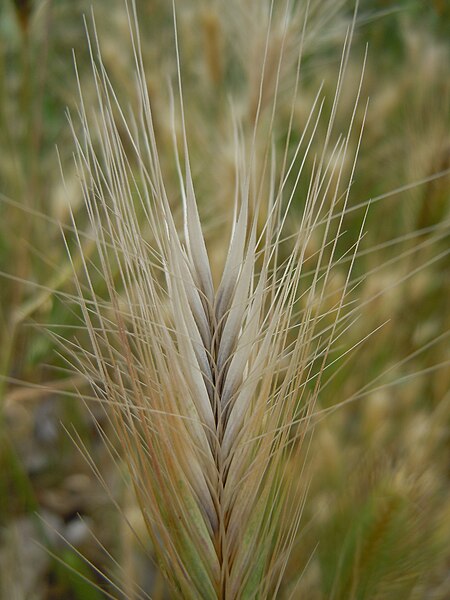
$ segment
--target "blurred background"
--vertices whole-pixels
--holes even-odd
[[[331,308],[345,281],[349,250],[357,239],[368,200],[372,200],[354,270],[349,302],[358,304],[358,318],[340,340],[339,359],[327,369],[304,470],[292,464],[292,477],[304,476],[306,497],[303,520],[279,597],[332,600],[450,598],[449,418],[450,414],[450,261],[449,257],[450,161],[450,4],[445,0],[413,1],[361,0],[345,82],[336,118],[335,135],[348,130],[367,43],[368,55],[360,104],[356,109],[355,130],[363,124],[366,97],[370,99],[343,235],[337,247],[342,260],[334,267],[328,290]],[[72,158],[74,143],[66,111],[73,115],[75,130],[80,82],[85,106],[98,111],[83,14],[91,30],[93,8],[104,63],[122,105],[139,111],[126,10],[121,0],[1,0],[0,11],[0,600],[99,600],[103,598],[168,598],[123,468],[104,447],[102,435],[109,435],[107,419],[62,350],[84,342],[72,268],[81,269],[70,213],[85,236],[83,251],[88,260],[94,249]],[[177,3],[184,94],[194,178],[213,266],[219,271],[228,239],[222,234],[231,217],[234,180],[234,162],[230,99],[247,135],[256,114],[269,4],[266,0],[184,0]],[[305,35],[299,92],[294,104],[292,150],[299,139],[320,84],[325,98],[325,113],[330,112],[346,31],[353,17],[354,3],[344,0],[311,1]],[[179,201],[171,135],[168,84],[176,75],[171,1],[136,0],[145,64],[162,164],[173,205]],[[274,128],[281,155],[291,112],[298,49],[307,3],[292,1]],[[274,56],[269,53],[261,120],[270,120],[273,98],[276,49],[280,44],[284,2],[276,3],[271,32]],[[295,195],[291,231],[300,217],[309,181],[306,176]],[[317,234],[308,257],[312,269],[321,239]],[[326,134],[326,120],[317,128],[317,148]],[[74,254],[71,266],[61,230]],[[353,136],[350,156],[355,155],[358,136]],[[101,296],[104,283],[99,272],[97,293]]]

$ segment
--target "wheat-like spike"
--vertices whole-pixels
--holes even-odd
[[[164,182],[153,125],[153,115],[144,73],[134,1],[129,16],[141,109],[138,118],[126,118],[103,66],[94,24],[94,41],[90,46],[98,104],[94,115],[85,107],[81,90],[79,116],[81,134],[74,133],[76,148],[75,159],[91,228],[95,232],[98,257],[96,267],[82,256],[84,275],[75,281],[92,347],[78,359],[100,400],[106,399],[158,562],[179,598],[225,599],[264,598],[277,591],[298,527],[302,507],[298,490],[307,486],[286,476],[287,465],[297,459],[320,386],[320,373],[313,373],[313,364],[325,360],[348,321],[341,315],[358,242],[355,247],[340,301],[331,311],[321,312],[349,195],[349,184],[342,188],[343,158],[347,153],[354,115],[347,136],[331,147],[332,131],[348,55],[351,29],[347,36],[330,120],[321,155],[316,158],[300,225],[286,256],[285,223],[322,112],[318,94],[291,163],[285,150],[280,176],[276,177],[278,160],[270,141],[261,163],[256,146],[259,110],[249,145],[235,121],[236,173],[234,223],[219,287],[215,288],[196,199],[190,163],[180,78],[179,87],[182,126],[181,157],[174,129],[174,144],[183,210],[183,234],[180,230]],[[322,226],[323,242],[311,284],[302,290],[303,267],[311,235]],[[98,298],[91,279],[92,268],[102,270],[109,302]],[[142,235],[142,219],[152,236],[151,250]],[[295,172],[295,182],[286,201],[286,182]],[[123,145],[123,130],[134,153],[130,158]],[[82,248],[81,234],[73,221],[78,246]],[[117,293],[116,278],[122,282],[123,294]],[[331,235],[331,222],[337,218],[338,226]],[[322,318],[332,321],[319,329]],[[170,98],[175,122],[175,99]],[[332,249],[324,259],[328,243]]]

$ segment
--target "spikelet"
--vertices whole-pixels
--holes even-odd
[[[98,259],[95,263],[84,262],[84,276],[76,280],[83,317],[91,340],[91,350],[79,349],[77,360],[100,400],[106,402],[108,415],[116,430],[142,514],[160,566],[177,597],[209,600],[275,597],[298,528],[302,507],[298,500],[306,486],[301,477],[301,446],[320,386],[320,371],[336,339],[348,324],[342,314],[350,273],[335,304],[320,314],[350,190],[343,184],[345,159],[353,120],[347,137],[331,147],[331,133],[348,51],[347,39],[326,139],[311,178],[297,234],[285,241],[288,213],[321,115],[322,103],[315,102],[291,162],[284,157],[277,176],[278,160],[268,141],[265,161],[255,149],[255,136],[247,143],[236,123],[236,177],[233,226],[220,284],[215,288],[196,200],[190,164],[181,90],[182,156],[176,156],[183,211],[183,231],[178,226],[174,199],[169,198],[159,159],[133,4],[130,19],[141,110],[137,120],[125,118],[102,63],[97,41],[91,48],[98,99],[95,122],[80,98],[81,133],[75,134],[77,167],[92,231],[96,238]],[[310,241],[320,230],[322,239],[313,274],[304,286],[302,278]],[[106,291],[99,297],[90,277],[93,269],[103,273]],[[297,465],[298,477],[292,477],[292,465]],[[125,292],[118,293],[117,280]]]

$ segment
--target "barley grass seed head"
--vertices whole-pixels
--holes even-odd
[[[152,105],[146,80],[135,3],[127,6],[135,64],[139,111],[131,115],[120,103],[104,66],[95,27],[89,41],[98,106],[86,106],[81,85],[78,120],[71,122],[76,146],[75,163],[96,248],[96,258],[83,257],[83,238],[73,219],[84,268],[75,278],[82,312],[90,340],[90,348],[77,348],[71,359],[90,382],[98,399],[105,403],[108,418],[114,428],[159,565],[178,598],[226,599],[275,597],[297,533],[307,486],[302,474],[305,438],[309,435],[311,417],[320,388],[321,377],[334,346],[350,325],[354,314],[345,304],[362,231],[347,253],[348,267],[345,278],[332,276],[339,259],[338,248],[362,131],[356,124],[362,76],[355,91],[355,105],[346,135],[334,135],[335,116],[344,84],[353,24],[347,33],[330,113],[326,114],[320,89],[300,133],[291,144],[302,57],[302,42],[297,48],[287,138],[282,152],[276,150],[274,124],[281,73],[287,48],[290,9],[288,1],[275,48],[271,47],[273,2],[270,7],[262,52],[262,70],[249,129],[231,109],[230,118],[234,133],[234,193],[232,228],[221,274],[213,273],[198,207],[190,158],[175,10],[174,23],[178,78],[177,93],[170,92],[174,153],[181,200],[169,194],[159,155]],[[305,191],[302,212],[293,231],[292,203],[301,183]],[[317,129],[325,118],[326,133],[318,151],[310,158]],[[100,295],[93,282],[100,272],[105,286]],[[266,111],[267,77],[274,91]],[[311,160],[314,168],[307,173],[306,160]],[[181,227],[177,204],[182,206]]]

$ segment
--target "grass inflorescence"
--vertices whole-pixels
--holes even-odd
[[[32,116],[5,140],[15,149],[5,166],[3,207],[28,243],[21,246],[5,228],[4,241],[18,269],[1,262],[5,283],[3,369],[0,426],[33,407],[47,406],[66,389],[62,419],[86,459],[84,467],[65,449],[57,468],[94,473],[109,505],[120,506],[125,527],[102,526],[88,500],[88,478],[79,474],[66,486],[53,481],[46,466],[35,474],[20,458],[21,445],[5,435],[10,476],[4,483],[23,497],[24,510],[51,510],[35,533],[53,556],[81,574],[78,580],[56,567],[50,569],[60,588],[80,597],[89,593],[84,579],[96,579],[91,597],[161,598],[167,584],[172,598],[418,598],[426,587],[445,597],[446,584],[441,578],[448,518],[442,500],[445,493],[443,420],[448,416],[448,314],[444,306],[448,232],[447,141],[440,125],[448,116],[437,99],[432,115],[408,72],[382,84],[363,49],[356,61],[349,50],[353,39],[379,15],[362,6],[358,15],[343,2],[227,3],[226,7],[156,3],[154,9],[132,2],[96,19],[87,18],[88,51],[76,57],[77,103],[70,97],[69,131],[73,139],[59,150],[63,184],[58,168],[45,179],[38,165],[50,146],[45,131],[45,69],[33,80],[34,23],[52,24],[53,10],[35,14],[30,3],[14,3],[23,51],[22,108]],[[404,35],[404,51],[431,86],[442,87],[444,44],[437,41],[427,53],[416,54],[424,38],[400,15],[392,53],[397,57],[399,40]],[[91,544],[72,536],[51,518],[60,513],[69,525],[78,511],[92,519]],[[401,136],[390,134],[402,119],[403,91],[421,122]],[[156,560],[148,581],[138,568],[137,545]],[[64,241],[47,254],[43,236],[50,225],[58,237],[60,224]],[[131,34],[130,53],[107,37],[108,22],[118,37]],[[31,177],[14,179],[14,161]],[[58,499],[67,486],[81,497]],[[98,567],[107,558],[113,574]],[[110,550],[120,543],[118,563]],[[75,149],[72,164],[68,144]]]

